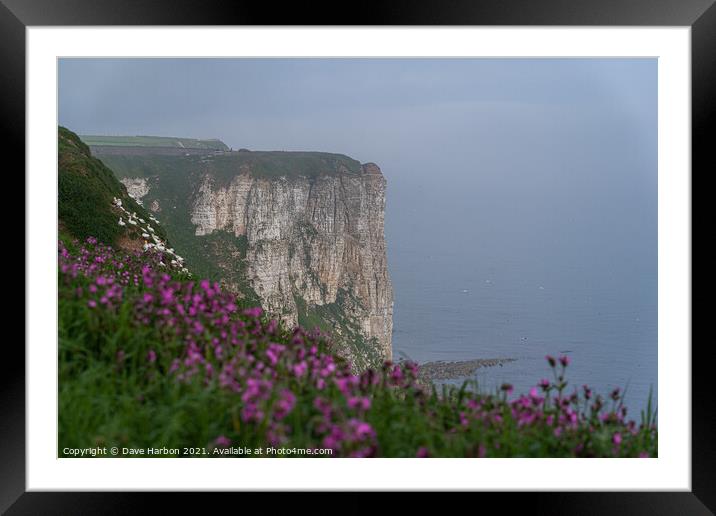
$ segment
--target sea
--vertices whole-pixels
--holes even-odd
[[[639,178],[585,184],[577,178],[564,184],[523,184],[518,180],[478,181],[468,176],[453,177],[447,174],[389,177],[386,208],[386,235],[389,269],[394,288],[393,354],[396,359],[408,358],[419,363],[494,358],[517,359],[500,367],[478,369],[473,377],[481,389],[492,392],[505,382],[514,385],[515,393],[526,392],[542,378],[552,378],[545,356],[567,355],[572,360],[567,372],[568,390],[586,384],[605,396],[617,386],[625,392],[625,405],[636,420],[650,397],[658,407],[657,372],[657,223],[655,187],[646,189]]]

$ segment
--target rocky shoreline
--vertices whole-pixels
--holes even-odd
[[[517,360],[513,358],[496,358],[492,359],[478,359],[463,361],[437,361],[424,363],[419,365],[419,378],[424,381],[430,382],[434,381],[451,380],[467,377],[472,375],[477,369],[481,368],[499,366]]]

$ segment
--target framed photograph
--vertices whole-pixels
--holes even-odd
[[[713,123],[716,15],[712,2],[625,2],[607,7],[580,0],[567,9],[556,2],[401,6],[362,4],[349,22],[318,7],[277,12],[186,1],[137,5],[1,0],[3,137],[25,173],[26,231],[26,349],[11,349],[3,379],[2,508],[12,514],[124,511],[143,502],[126,491],[442,491],[530,491],[529,505],[551,513],[708,514],[713,510],[714,421],[704,344],[691,345],[691,170],[712,164],[706,134]]]

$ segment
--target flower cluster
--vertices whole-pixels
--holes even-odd
[[[297,392],[327,393],[328,405],[315,408],[314,415],[322,417],[315,421],[314,438],[339,454],[368,456],[376,451],[375,432],[363,418],[370,407],[370,398],[364,394],[379,382],[368,373],[361,377],[352,375],[349,364],[328,352],[328,342],[319,331],[307,332],[297,327],[290,331],[274,319],[265,318],[261,308],[239,310],[235,296],[220,289],[218,283],[185,281],[174,278],[161,269],[161,254],[126,255],[89,238],[74,255],[61,242],[59,251],[60,271],[69,280],[80,275],[89,280],[90,288],[79,287],[74,290],[76,296],[87,299],[87,307],[97,308],[96,296],[110,300],[131,297],[133,319],[137,325],[155,328],[165,344],[171,342],[181,346],[156,345],[145,354],[147,363],[161,369],[161,364],[168,364],[164,372],[182,383],[198,382],[206,386],[213,383],[236,394],[241,403],[240,418],[243,423],[266,427],[267,442],[278,444],[284,442],[291,429],[286,422],[295,407]],[[393,365],[383,383],[401,387],[415,381],[416,368],[403,372],[403,366]],[[101,293],[95,286],[107,286]],[[137,291],[126,295],[130,287]]]
[[[135,372],[142,382],[168,382],[181,388],[213,392],[217,400],[227,400],[225,414],[231,414],[231,423],[208,440],[208,446],[225,447],[234,442],[254,442],[266,445],[332,448],[333,456],[368,457],[390,454],[424,457],[452,455],[495,456],[562,454],[572,456],[618,456],[635,456],[646,452],[643,436],[654,429],[627,420],[618,390],[611,394],[612,408],[605,412],[606,402],[586,387],[567,395],[564,374],[570,359],[546,357],[555,374],[554,381],[543,380],[527,394],[509,401],[510,385],[503,386],[502,393],[489,395],[463,390],[440,395],[419,385],[417,364],[385,362],[381,368],[353,374],[349,363],[333,353],[330,339],[318,330],[290,329],[258,308],[242,308],[234,295],[222,290],[216,282],[187,280],[169,273],[162,264],[168,250],[155,248],[150,252],[130,254],[115,251],[91,238],[71,251],[60,242],[59,259],[61,294],[76,301],[103,332],[119,319],[119,305],[134,328],[132,337],[110,357],[114,368],[120,364],[125,375]],[[148,332],[144,340],[135,337],[141,332]]]
[[[507,418],[517,428],[527,433],[538,432],[573,445],[570,456],[597,456],[595,445],[600,445],[599,441],[612,444],[613,456],[621,455],[620,447],[625,433],[636,439],[643,432],[655,431],[655,427],[646,429],[646,424],[637,426],[635,422],[626,420],[627,409],[622,404],[623,398],[618,388],[611,392],[612,408],[604,412],[605,402],[601,396],[594,397],[591,389],[585,385],[568,393],[565,371],[571,360],[566,356],[556,358],[548,355],[546,359],[554,374],[554,381],[543,379],[526,393],[508,402],[507,395],[513,390],[509,384],[502,385],[503,396],[493,397],[471,398],[466,403],[467,410],[460,413],[460,424],[466,429],[474,425],[505,429]],[[639,456],[649,456],[642,451]]]

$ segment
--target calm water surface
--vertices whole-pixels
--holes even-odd
[[[386,230],[390,271],[395,291],[393,349],[397,359],[402,353],[419,362],[484,358],[516,358],[517,362],[477,371],[477,379],[485,389],[494,389],[503,382],[512,383],[522,393],[543,377],[551,377],[544,355],[568,354],[573,360],[568,377],[572,385],[588,384],[603,393],[616,386],[627,389],[627,405],[634,417],[645,404],[650,387],[657,387],[657,315],[656,206],[645,198],[651,193],[634,184],[619,182],[616,190],[575,183],[556,190],[520,188],[504,184],[451,183],[435,177],[435,181],[394,181],[389,185]]]

